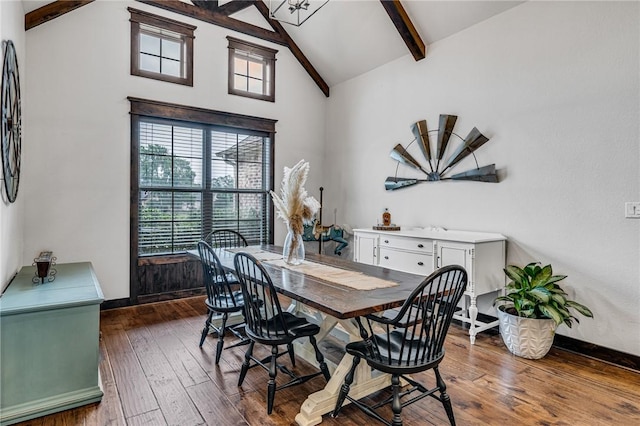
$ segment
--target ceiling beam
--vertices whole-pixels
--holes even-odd
[[[147,4],[186,16],[239,32],[281,45],[287,46],[287,43],[280,34],[227,16],[217,12],[213,12],[207,9],[191,5],[178,0],[136,0],[140,2]]]
[[[258,10],[269,23],[272,27],[286,42],[290,50],[325,95],[328,98],[330,94],[330,90],[328,85],[297,45],[282,26],[279,21],[271,19],[269,15],[269,7],[261,0],[255,1],[255,5]]]
[[[228,16],[232,14],[240,11],[246,8],[255,4],[255,0],[233,0],[218,7],[217,12],[221,13]]]
[[[403,40],[416,61],[426,58],[426,47],[415,27],[399,0],[379,0],[388,14]]]
[[[45,5],[26,14],[25,17],[25,31],[54,19],[75,9],[90,3],[95,0],[61,1],[59,0]]]
[[[204,8],[209,10],[214,11],[219,7],[218,0],[191,0],[192,3],[196,6]]]

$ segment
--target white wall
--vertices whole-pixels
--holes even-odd
[[[130,125],[128,96],[150,99],[276,119],[275,159],[277,187],[282,177],[282,166],[295,164],[302,157],[311,163],[311,171],[307,188],[311,191],[321,184],[326,98],[290,52],[285,48],[137,2],[97,1],[28,31],[26,41],[29,47],[26,70],[28,109],[24,127],[29,130],[23,153],[25,162],[22,195],[25,205],[25,230],[24,259],[32,259],[41,249],[52,249],[60,262],[92,261],[107,300],[129,297]],[[194,88],[129,75],[130,16],[128,6],[162,15],[197,26],[195,33]],[[274,103],[227,95],[227,34],[277,49],[276,99]],[[277,223],[275,241],[284,239],[284,227]],[[303,122],[294,112],[305,111]]]
[[[624,219],[624,201],[640,201],[640,4],[636,2],[528,2],[428,47],[427,58],[416,63],[409,55],[332,88],[327,115],[326,164],[333,165],[325,180],[327,211],[339,208],[339,222],[364,227],[372,226],[387,206],[394,222],[403,226],[438,225],[453,229],[501,232],[508,237],[508,262],[521,265],[536,260],[554,265],[554,272],[568,274],[564,287],[572,297],[592,308],[596,319],[584,319],[572,329],[562,325],[557,333],[640,356],[640,220]],[[476,153],[480,165],[496,163],[503,178],[499,184],[460,182],[427,183],[387,193],[382,182],[395,173],[396,164],[388,155],[394,144],[411,142],[410,124],[423,118],[436,130],[441,112],[460,116],[454,130],[464,136],[475,126],[492,139]],[[475,167],[471,158],[455,168],[456,173]],[[485,313],[492,313],[491,296],[480,301]],[[400,166],[398,176],[413,176],[407,167]],[[422,158],[415,143],[410,150],[416,158]]]
[[[24,173],[21,174],[17,197],[15,203],[7,203],[4,187],[4,180],[0,181],[2,196],[0,203],[0,293],[8,285],[10,280],[22,265],[23,233],[24,226],[23,217],[25,200],[24,189]],[[22,98],[23,116],[24,118],[24,108],[27,104],[24,95],[26,87],[24,69],[26,44],[25,46],[24,11],[20,1],[1,1],[0,6],[0,37],[2,41],[12,40],[15,46],[20,74],[20,82]],[[23,149],[28,132],[23,126]],[[21,164],[24,171],[24,159]],[[4,48],[0,51],[4,54]]]

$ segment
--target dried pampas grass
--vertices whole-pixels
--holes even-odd
[[[302,235],[304,229],[303,224],[311,221],[320,207],[320,203],[312,196],[308,196],[307,192],[304,187],[309,171],[309,163],[301,160],[291,168],[284,167],[284,174],[281,186],[281,195],[279,196],[273,191],[270,192],[279,217],[284,220],[290,230],[293,234],[293,240],[288,258],[289,261],[298,246],[298,240],[297,236]]]

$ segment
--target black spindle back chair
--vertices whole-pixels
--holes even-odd
[[[241,386],[249,368],[260,366],[269,372],[267,400],[267,413],[271,414],[273,407],[276,390],[303,383],[321,374],[328,381],[331,377],[322,353],[318,348],[315,337],[321,329],[318,325],[308,322],[306,318],[298,317],[286,311],[282,310],[278,296],[272,281],[264,266],[250,254],[241,252],[235,255],[234,262],[237,276],[240,282],[245,302],[246,335],[251,341],[245,355],[245,360],[241,369],[238,386]],[[316,356],[320,371],[304,376],[297,376],[286,367],[277,363],[277,358],[289,352],[292,365],[295,367],[295,359],[292,345],[295,340],[303,337],[308,337]],[[271,356],[261,360],[253,356],[254,343],[272,346]],[[292,379],[283,385],[276,387],[275,381],[278,369]],[[278,352],[278,345],[286,345],[288,351]]]
[[[202,347],[210,328],[214,328],[218,335],[215,363],[218,364],[224,344],[224,334],[228,330],[241,340],[238,344],[249,343],[246,339],[238,330],[244,326],[244,322],[231,327],[227,327],[229,313],[243,312],[244,308],[244,301],[241,290],[233,291],[231,284],[238,284],[234,276],[225,271],[211,246],[204,241],[200,241],[197,246],[203,270],[203,277],[207,294],[205,302],[208,312],[204,328],[202,332],[199,346]],[[212,322],[214,314],[220,314],[221,327],[216,327]]]
[[[346,352],[354,356],[352,368],[347,374],[339,395],[333,416],[337,416],[346,397],[370,416],[388,425],[402,425],[401,412],[403,407],[429,396],[439,400],[443,405],[451,424],[455,425],[453,409],[438,367],[445,354],[444,343],[453,315],[467,285],[467,274],[463,267],[457,265],[440,268],[427,277],[411,294],[400,309],[387,311],[383,316],[369,315],[365,317],[366,327],[361,318],[357,318],[363,340],[346,344]],[[391,383],[392,395],[385,400],[370,406],[348,396],[355,370],[362,358],[374,369],[391,374]],[[425,371],[433,368],[437,385],[429,389],[405,375]],[[391,422],[381,417],[376,409],[391,402],[393,417]],[[400,377],[412,386],[408,389],[400,389]],[[401,399],[418,390],[420,394],[410,399]]]
[[[219,229],[213,231],[207,235],[204,239],[211,247],[216,248],[223,248],[246,247],[248,244],[246,238],[241,234],[237,231],[230,229]]]

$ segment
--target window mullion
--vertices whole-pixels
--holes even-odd
[[[202,237],[208,235],[213,229],[213,189],[211,184],[212,180],[212,170],[213,166],[212,159],[212,143],[211,128],[208,127],[203,130],[204,134],[203,153],[203,180],[202,213]]]
[[[175,221],[176,220],[175,213],[175,198],[176,192],[172,190],[171,193],[171,251],[175,253]],[[171,169],[170,173],[171,177],[171,187],[174,188],[175,186],[174,178],[175,178],[173,171],[174,170],[175,148],[175,126],[171,126],[171,161],[170,163]]]
[[[240,143],[239,136],[237,133],[235,134],[236,140],[235,146],[236,150],[236,166],[235,170],[236,176],[235,175],[236,189],[235,201],[236,221],[236,229],[240,232],[240,191],[239,193],[240,185]],[[248,72],[248,60],[247,62],[247,74]]]

